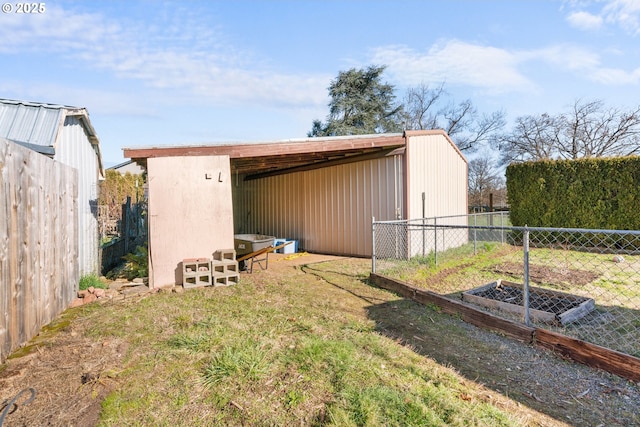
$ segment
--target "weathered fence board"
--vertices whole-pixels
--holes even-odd
[[[13,351],[37,334],[41,327],[49,323],[66,308],[77,292],[79,270],[78,265],[78,176],[76,170],[4,139],[0,140],[0,364]]]

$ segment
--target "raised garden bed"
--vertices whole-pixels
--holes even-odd
[[[529,312],[531,320],[543,323],[565,325],[583,317],[596,308],[594,299],[530,286],[529,291]],[[498,280],[486,285],[467,291],[463,292],[462,297],[463,301],[489,308],[492,308],[516,314],[524,315],[523,298],[524,300],[523,285],[506,281]]]

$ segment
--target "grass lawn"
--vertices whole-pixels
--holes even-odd
[[[336,258],[329,262],[289,265],[273,260],[267,270],[242,275],[240,284],[230,287],[188,289],[181,293],[161,292],[118,302],[96,303],[69,310],[45,333],[30,348],[31,352],[10,360],[0,371],[0,398],[12,396],[28,386],[38,390],[37,399],[9,415],[7,425],[194,426],[542,426],[597,425],[613,419],[627,425],[639,422],[634,405],[640,402],[640,391],[619,378],[559,359],[541,350],[477,329],[433,307],[425,307],[367,284],[370,260]]]
[[[339,274],[330,273],[337,267],[330,263],[295,270],[293,274],[278,279],[263,272],[243,276],[241,285],[233,287],[196,289],[180,294],[160,294],[149,297],[132,306],[92,306],[84,308],[84,321],[102,326],[88,329],[96,340],[124,339],[129,343],[124,366],[111,376],[117,385],[102,403],[101,425],[335,425],[339,426],[386,425],[408,426],[441,425],[522,425],[532,416],[526,411],[506,411],[488,399],[486,390],[427,358],[421,356],[376,331],[376,323],[366,316],[365,306],[396,298],[387,292],[362,285],[368,270],[359,267]]]

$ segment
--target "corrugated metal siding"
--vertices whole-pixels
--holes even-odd
[[[425,218],[467,214],[467,163],[463,156],[454,148],[443,134],[411,136],[406,144],[409,155],[409,215],[408,219],[416,219],[423,218],[422,211],[422,193],[425,192]],[[420,241],[410,241],[411,255],[416,255],[420,251],[430,251],[436,247],[441,250],[466,244],[468,237],[465,232],[458,230],[444,230],[439,232],[437,236],[429,237],[428,242]],[[447,220],[447,224],[466,225],[466,216],[454,219]],[[413,238],[421,238],[413,234]]]
[[[262,233],[290,239],[298,240],[300,248],[308,251],[332,254],[363,256],[371,256],[371,219],[390,220],[402,215],[402,157],[396,156],[348,164],[243,182],[241,177],[236,177],[234,184],[234,221],[236,233]]]
[[[95,273],[99,273],[99,257],[98,253],[99,241],[97,210],[99,164],[95,152],[90,143],[80,120],[76,117],[68,116],[65,120],[64,125],[60,131],[54,159],[78,169],[78,209],[79,227],[78,231],[79,247],[79,267],[80,275]]]
[[[409,212],[408,219],[422,218],[422,192],[426,193],[425,217],[431,217],[453,215],[463,215],[467,213],[467,162],[458,151],[453,148],[443,134],[434,134],[410,137],[407,143],[409,156]]]
[[[40,145],[47,146],[52,146],[64,112],[61,108],[50,108],[40,105],[30,105],[26,106],[21,104],[15,103],[0,102],[0,135],[10,140]]]

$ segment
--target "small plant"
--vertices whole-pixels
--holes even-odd
[[[107,285],[95,274],[87,274],[89,275],[84,275],[80,278],[79,283],[79,290],[85,290],[91,288],[89,287],[106,289]]]
[[[125,266],[122,272],[123,275],[129,280],[136,278],[148,277],[148,250],[146,246],[138,246],[134,253],[130,253],[123,256],[123,258],[126,262]]]

